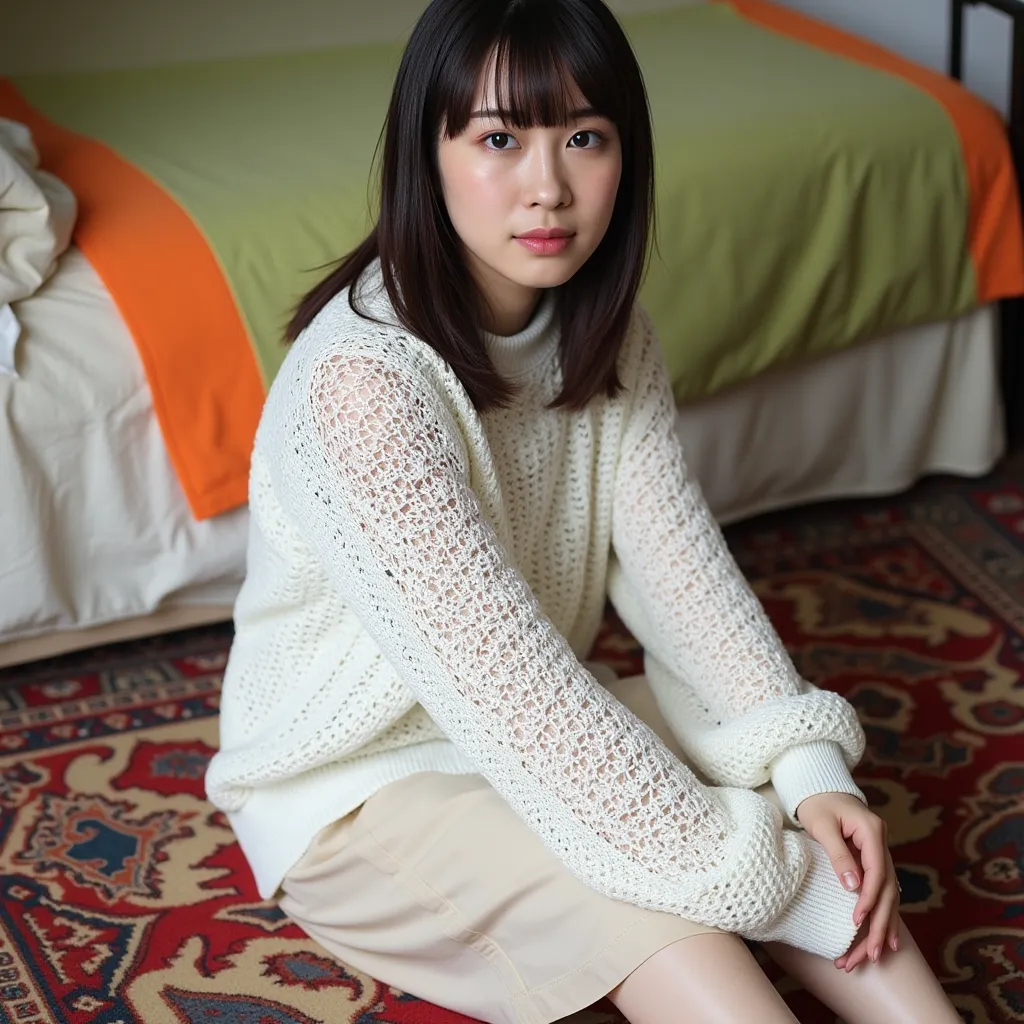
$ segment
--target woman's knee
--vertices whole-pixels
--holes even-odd
[[[760,1024],[792,1024],[797,1021],[741,939],[733,935],[712,933],[694,935],[664,947],[642,964],[609,994],[609,998],[632,1024],[671,1024],[684,1021],[688,1024],[747,1024],[755,1019]]]

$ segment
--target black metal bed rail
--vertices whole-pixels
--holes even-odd
[[[950,0],[950,33],[948,53],[948,74],[955,79],[962,81],[965,31],[965,7],[983,5],[1008,15],[1013,21],[1012,46],[1011,88],[1008,131],[1024,209],[1024,0]],[[1014,298],[1001,302],[1001,373],[1002,395],[1005,408],[1008,441],[1012,448],[1024,446],[1024,299]]]

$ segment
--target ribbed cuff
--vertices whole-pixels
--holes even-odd
[[[781,914],[764,929],[746,936],[757,941],[778,941],[833,960],[848,952],[859,929],[853,924],[853,912],[859,898],[859,891],[848,892],[842,886],[823,847],[805,834],[805,844],[809,854],[807,871],[797,892]]]
[[[795,746],[783,752],[771,765],[771,781],[789,818],[794,824],[799,825],[795,813],[800,803],[809,796],[832,792],[849,794],[857,797],[866,804],[867,800],[854,781],[846,765],[841,748],[838,743],[831,741],[815,741]]]

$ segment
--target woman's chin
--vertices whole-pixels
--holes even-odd
[[[510,267],[506,275],[510,279],[525,287],[542,288],[552,288],[565,284],[577,271],[582,264],[577,257],[570,258],[568,254],[556,256],[537,256],[528,253],[525,258],[517,259],[514,267]]]

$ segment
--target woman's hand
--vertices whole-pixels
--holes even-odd
[[[825,793],[803,799],[795,815],[811,837],[820,843],[828,855],[842,885],[852,892],[860,887],[860,897],[854,909],[854,922],[859,928],[866,918],[870,919],[867,929],[862,929],[846,954],[835,961],[835,966],[849,972],[865,960],[877,961],[886,945],[894,952],[898,947],[899,891],[894,864],[887,848],[887,827],[884,821],[868,809],[861,800],[849,794]]]

